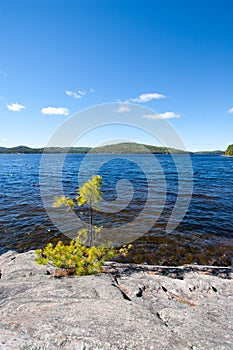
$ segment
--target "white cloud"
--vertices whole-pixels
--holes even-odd
[[[167,97],[161,94],[155,93],[144,93],[135,98],[130,98],[130,101],[140,103],[145,103],[155,99],[161,99]]]
[[[90,88],[90,93],[94,93],[96,91],[92,88]]]
[[[154,114],[147,114],[143,115],[143,118],[148,119],[164,119],[179,118],[180,116],[181,115],[173,112],[164,112],[166,113]]]
[[[122,113],[125,112],[130,112],[131,110],[129,106],[125,103],[124,104],[120,104],[118,108],[117,107],[116,112]]]
[[[68,116],[69,114],[69,110],[67,108],[63,107],[45,107],[41,109],[41,113],[47,115],[63,115]]]
[[[84,91],[80,90],[78,92],[70,91],[72,90],[67,90],[65,91],[66,95],[73,97],[76,99],[79,99],[83,97],[86,93]]]
[[[233,113],[233,108],[230,108],[228,111],[228,113]]]
[[[16,112],[18,112],[26,108],[26,107],[18,103],[10,103],[12,104],[8,104],[6,105],[9,110]]]
[[[7,142],[8,140],[8,139],[4,137],[2,138],[1,139],[2,142]]]

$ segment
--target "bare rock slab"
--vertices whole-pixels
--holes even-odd
[[[57,279],[47,275],[47,268],[36,264],[34,252],[21,253],[9,252],[0,257],[0,266],[2,273],[0,284],[0,349],[38,350],[49,349],[87,349],[99,350],[116,349],[171,349],[192,350],[215,349],[233,350],[233,279],[225,279],[190,271],[184,274],[184,279],[176,279],[146,271],[135,270],[127,273],[123,270],[113,273],[108,272],[96,276],[74,277]]]

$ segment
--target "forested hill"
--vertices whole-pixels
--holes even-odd
[[[97,153],[116,154],[144,154],[151,153],[158,154],[179,153],[186,153],[186,152],[179,150],[170,148],[155,146],[130,142],[126,142],[124,143],[112,144],[94,148],[92,150],[93,153]]]
[[[213,151],[201,151],[195,152],[195,154],[206,155],[220,155],[224,154],[224,151],[220,150],[215,150]]]
[[[25,146],[18,146],[16,147],[8,148],[4,147],[0,147],[0,153],[4,153],[8,154],[12,153],[16,154],[20,153],[21,154],[34,154],[51,153],[55,154],[60,153],[85,153],[89,152],[92,148],[84,147],[79,147],[63,148],[59,147],[39,148],[32,148]]]
[[[171,153],[175,154],[184,153],[190,153],[179,150],[171,148],[161,147],[157,146],[147,145],[130,142],[129,143],[125,142],[126,143],[121,143],[108,145],[94,148],[86,147],[80,147],[62,148],[58,147],[42,148],[32,148],[25,146],[19,146],[10,148],[0,147],[0,153],[8,153],[33,154],[40,153],[38,154],[45,153],[87,153],[90,151],[96,154],[135,154],[145,154],[149,153],[160,154],[166,154]]]
[[[123,143],[113,144],[93,148],[89,147],[63,147],[36,148],[32,148],[25,146],[20,146],[9,148],[4,147],[0,147],[0,153],[11,154],[39,154],[46,153],[57,154],[61,153],[82,154],[90,152],[90,151],[96,154],[145,154],[149,153],[158,154],[181,154],[185,153],[202,154],[213,154],[217,155],[224,154],[224,151],[208,151],[194,152],[184,151],[172,148],[142,144],[131,142],[121,142]],[[233,145],[230,145],[224,155],[233,155]]]
[[[229,145],[227,149],[228,150],[226,150],[224,155],[227,156],[233,156],[233,144],[231,145]]]

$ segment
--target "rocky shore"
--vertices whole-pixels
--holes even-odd
[[[105,267],[105,273],[94,276],[56,278],[49,274],[47,267],[36,265],[33,251],[21,254],[10,251],[0,256],[1,277],[0,282],[0,350],[21,350],[68,349],[72,350],[143,349],[162,349],[201,350],[205,349],[224,350],[233,349],[233,287],[232,272],[230,268],[222,268],[191,266],[172,268],[109,263]]]

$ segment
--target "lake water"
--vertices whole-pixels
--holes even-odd
[[[230,265],[233,253],[233,159],[214,155],[191,155],[193,171],[193,182],[192,199],[183,219],[172,232],[167,232],[166,227],[177,200],[179,185],[177,169],[171,155],[155,155],[158,173],[154,173],[151,167],[150,179],[156,184],[156,190],[163,204],[163,208],[151,208],[151,212],[161,211],[151,228],[133,242],[133,247],[126,261],[140,263],[177,265],[187,263]],[[39,174],[41,155],[35,154],[26,155],[20,154],[0,154],[0,206],[1,210],[0,225],[0,255],[10,249],[20,252],[44,246],[48,241],[55,242],[61,239],[69,241],[65,234],[60,232],[47,213],[41,199]],[[135,220],[140,214],[147,203],[148,193],[148,180],[144,168],[150,172],[150,160],[147,155],[130,155],[130,161],[126,155],[112,156],[111,160],[105,155],[96,155],[93,164],[89,162],[90,170],[101,163],[98,173],[103,177],[103,198],[107,201],[117,199],[117,185],[120,180],[127,180],[124,184],[125,190],[120,193],[121,198],[116,202],[121,210],[115,213],[96,213],[95,218],[96,223],[102,225],[111,232],[111,228],[125,228],[125,236],[129,235],[127,224]],[[66,195],[73,196],[77,193],[79,167],[86,155],[72,155],[66,157],[62,174],[64,191]],[[62,155],[47,155],[51,169],[48,167],[48,180],[57,181],[51,171],[53,164],[60,162]],[[121,208],[124,203],[124,197],[132,190],[132,198],[126,206]],[[47,193],[49,199],[47,204],[52,202],[56,192],[54,188]],[[145,217],[138,225],[138,230],[143,229],[143,225],[148,221]],[[182,154],[178,160],[182,163]]]

